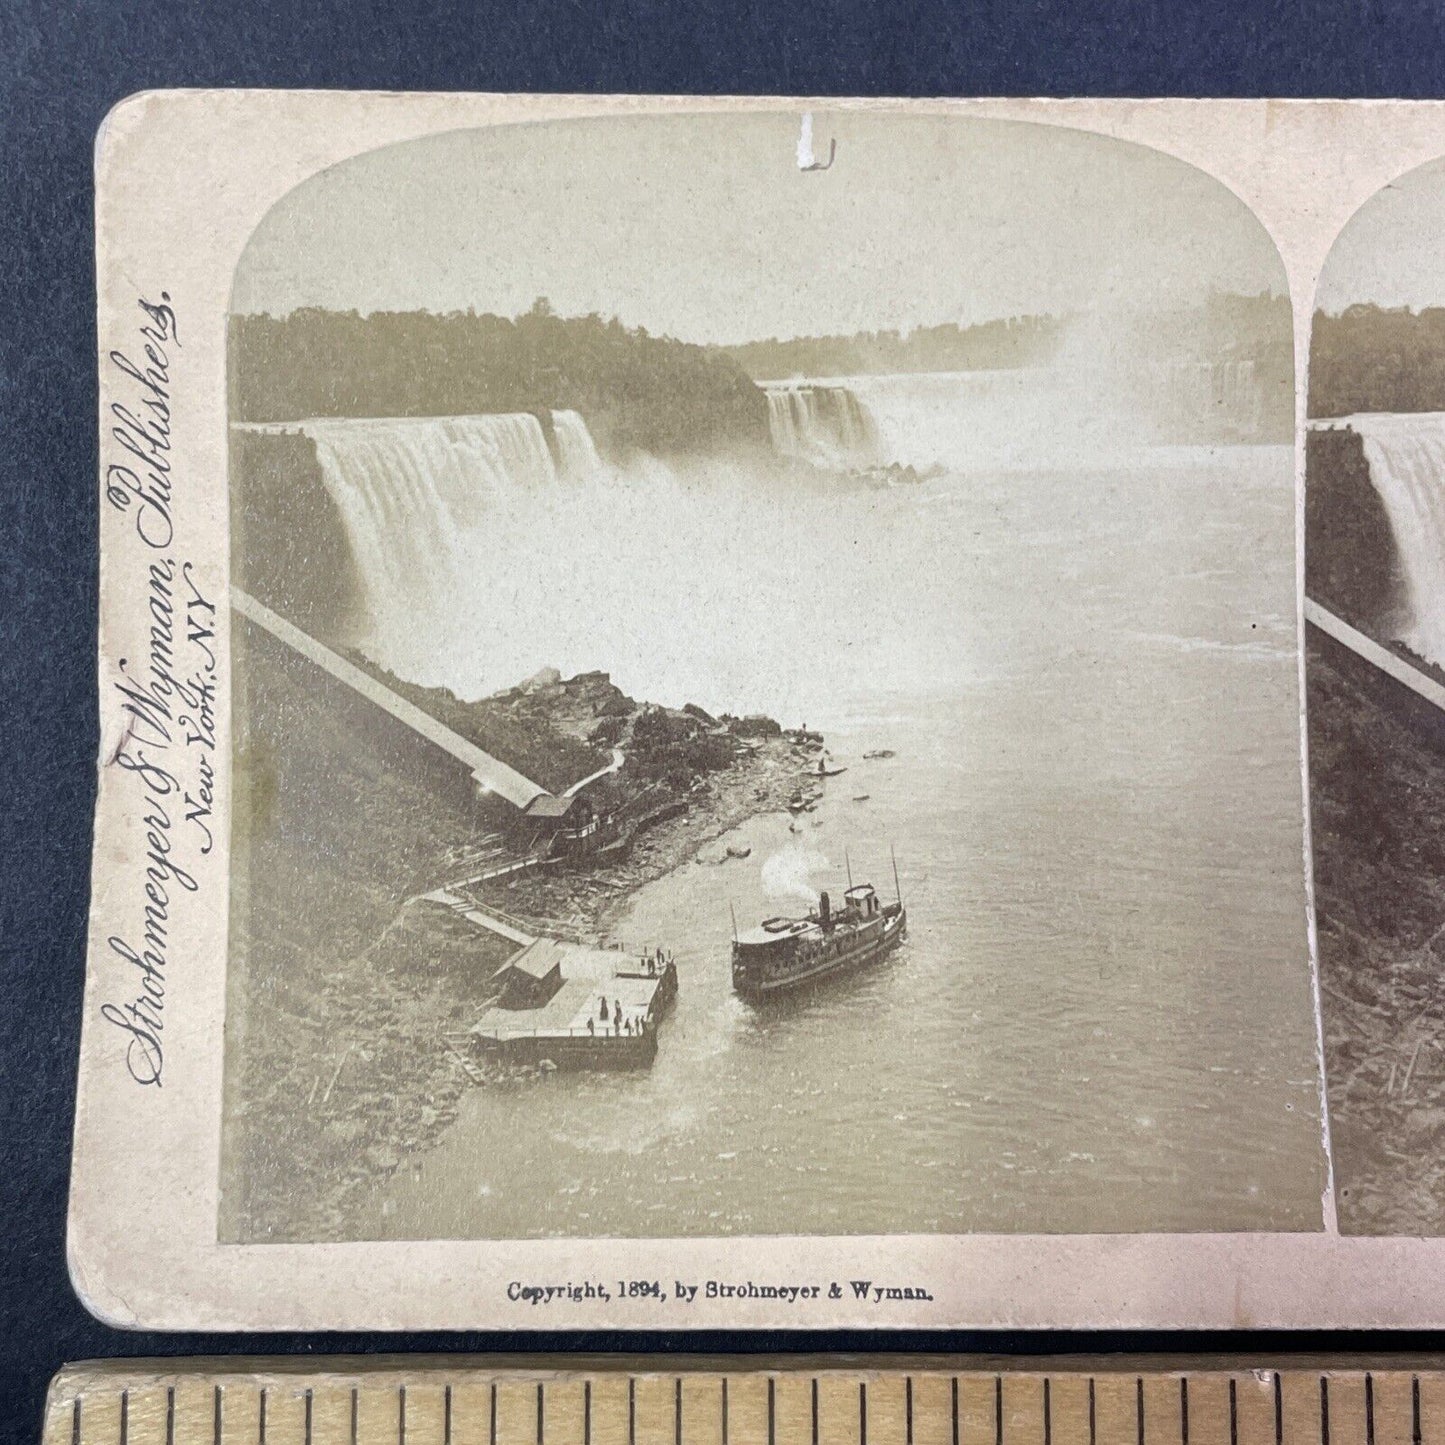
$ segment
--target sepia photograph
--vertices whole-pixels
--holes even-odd
[[[625,117],[447,132],[371,151],[317,173],[271,207],[236,265],[227,329],[233,700],[231,870],[219,1238],[224,1242],[691,1236],[1321,1230],[1327,1180],[1304,878],[1294,526],[1292,310],[1279,253],[1244,203],[1206,174],[1148,148],[1061,127],[954,117],[793,112]]]
[[[1439,1235],[1445,1232],[1445,998],[1439,979],[1445,960],[1445,524],[1445,270],[1436,241],[1445,218],[1445,162],[1412,170],[1369,198],[1336,240],[1321,274],[1312,331],[1306,446],[1306,599],[1310,772],[1317,921],[1327,1086],[1340,1229],[1358,1235]]]

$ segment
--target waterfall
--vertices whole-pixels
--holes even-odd
[[[1372,484],[1385,507],[1399,560],[1409,619],[1400,629],[1399,641],[1436,666],[1445,666],[1445,412],[1405,414],[1360,414],[1345,419],[1345,424],[1361,438]]]
[[[477,566],[485,563],[494,531],[525,496],[564,494],[603,469],[585,421],[574,411],[551,412],[549,430],[534,413],[414,418],[324,418],[251,428],[266,431],[300,431],[314,444],[324,486],[342,518],[357,573],[363,585],[370,626],[362,644],[378,663],[416,675],[420,639],[464,606]]]
[[[812,383],[766,383],[771,441],[781,455],[799,458],[821,466],[851,468],[867,467],[877,462],[877,437],[872,418],[852,388],[843,385]]]
[[[1225,360],[1177,360],[1166,364],[1164,394],[1167,410],[1164,419],[1168,422],[1215,425],[1243,438],[1251,438],[1258,434],[1262,424],[1263,402],[1256,364],[1251,358]],[[1145,369],[1140,378],[1141,388],[1147,393],[1154,373]]]
[[[558,452],[557,464],[563,477],[578,478],[589,476],[602,465],[592,438],[582,417],[576,411],[560,410],[551,413]]]

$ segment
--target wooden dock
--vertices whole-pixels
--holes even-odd
[[[655,973],[648,973],[638,958],[620,952],[560,943],[562,984],[539,1008],[513,1009],[494,1006],[485,1011],[468,1033],[477,1054],[494,1051],[518,1063],[539,1064],[549,1060],[557,1069],[630,1069],[648,1067],[656,1057],[658,1028],[677,996],[677,969],[670,959]]]

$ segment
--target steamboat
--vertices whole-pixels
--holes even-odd
[[[841,907],[832,908],[828,892],[821,893],[818,906],[803,918],[775,917],[764,920],[758,927],[735,935],[732,952],[732,983],[738,995],[753,1001],[776,995],[876,961],[906,936],[907,918],[900,894],[895,902],[882,904],[872,884],[850,884]]]

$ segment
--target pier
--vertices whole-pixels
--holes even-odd
[[[649,1067],[656,1056],[658,1026],[677,996],[677,970],[670,956],[659,964],[655,955],[641,956],[543,938],[511,957],[499,972],[503,1002],[488,1008],[468,1032],[475,1055],[493,1051],[514,1062],[532,1064],[550,1063],[558,1069],[624,1070]],[[505,1006],[508,1000],[531,1003],[527,1007]]]

